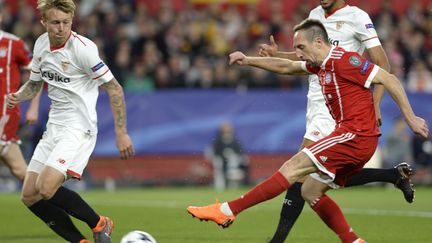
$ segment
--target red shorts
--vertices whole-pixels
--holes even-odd
[[[378,141],[378,136],[367,137],[363,136],[358,136],[352,133],[339,129],[337,129],[327,136],[301,150],[307,154],[318,168],[321,173],[317,173],[311,174],[312,177],[327,184],[335,189],[340,186],[344,186],[347,180],[360,171],[373,155],[376,149]],[[321,175],[325,173],[325,177]]]
[[[9,142],[20,142],[20,138],[17,134],[19,128],[20,120],[20,115],[15,113],[11,113],[0,117],[0,135],[1,133],[0,142],[3,144]]]

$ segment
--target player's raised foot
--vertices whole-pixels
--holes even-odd
[[[111,243],[111,234],[113,230],[114,226],[113,221],[109,218],[105,216],[100,216],[100,219],[96,227],[92,229],[93,233],[94,242],[97,243]]]
[[[221,204],[217,202],[213,204],[207,206],[199,207],[193,206],[189,206],[187,209],[188,213],[192,215],[194,217],[198,218],[198,219],[207,221],[209,220],[213,221],[217,224],[225,228],[229,227],[233,222],[235,220],[235,216],[227,216],[220,210]]]
[[[362,239],[359,238],[357,239],[352,243],[366,243],[366,241]]]
[[[86,239],[83,239],[78,242],[80,243],[92,243],[90,241]]]
[[[403,193],[405,199],[408,203],[412,203],[414,201],[415,193],[412,182],[411,183],[411,178],[413,174],[413,170],[409,164],[405,163],[401,163],[397,165],[393,168],[396,168],[399,174],[397,181],[395,182],[395,186],[400,189]]]

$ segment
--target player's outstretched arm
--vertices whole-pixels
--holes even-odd
[[[121,86],[114,77],[112,80],[108,82],[101,85],[107,92],[109,96],[111,107],[113,113],[115,126],[116,140],[116,144],[119,151],[122,159],[127,159],[134,155],[134,148],[131,140],[129,136],[127,131],[126,118],[126,109],[123,90]]]
[[[294,75],[304,75],[309,73],[303,69],[305,63],[298,61],[293,61],[286,59],[279,58],[273,57],[251,57],[247,56],[240,51],[236,51],[229,55],[230,60],[229,64],[247,65],[256,67],[264,69],[273,72],[281,74]]]
[[[8,94],[7,97],[7,104],[9,108],[12,108],[17,104],[23,101],[29,100],[35,97],[40,90],[41,90],[43,83],[42,81],[36,81],[28,80],[27,82],[23,84],[17,92]]]
[[[274,39],[273,35],[271,35],[269,40],[269,44],[259,44],[259,55],[262,57],[277,57],[296,61],[300,61],[296,55],[295,51],[289,52],[278,51],[278,46]]]
[[[410,104],[405,91],[399,79],[395,75],[391,74],[384,70],[380,68],[376,75],[372,81],[373,83],[382,84],[392,97],[393,99],[399,107],[404,117],[406,122],[413,132],[419,136],[424,138],[428,138],[429,134],[429,130],[428,125],[425,120],[420,117],[416,116]]]

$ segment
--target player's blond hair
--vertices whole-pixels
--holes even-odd
[[[46,18],[46,12],[50,9],[55,8],[60,10],[66,13],[72,13],[73,16],[76,8],[75,3],[71,0],[38,0],[37,4],[38,4],[37,8],[41,13],[43,18]]]

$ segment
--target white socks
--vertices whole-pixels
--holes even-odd
[[[223,202],[225,203],[222,203],[220,208],[221,212],[225,214],[227,216],[234,216],[234,215],[229,206],[227,202]],[[357,243],[356,241],[355,243]]]

